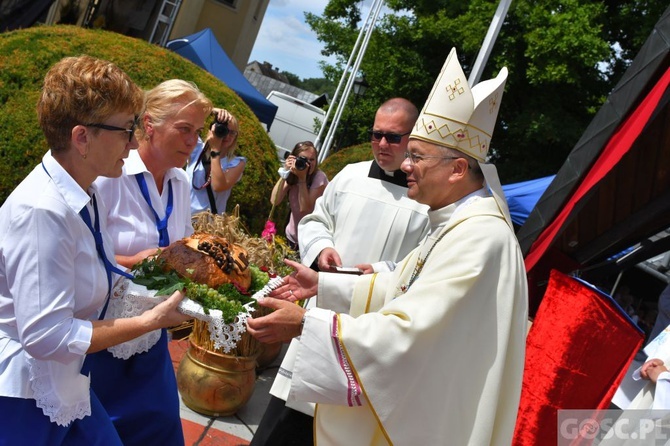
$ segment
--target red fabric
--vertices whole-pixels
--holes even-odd
[[[542,299],[546,291],[551,270],[555,269],[559,271],[566,272],[574,271],[579,269],[581,265],[573,259],[552,245],[547,251],[545,255],[535,266],[532,270],[527,273],[528,288],[529,318],[535,317]]]
[[[638,107],[626,120],[617,132],[613,135],[595,163],[575,192],[556,217],[538,237],[525,258],[526,272],[531,271],[541,257],[543,256],[575,206],[587,192],[593,188],[618,162],[628,151],[641,132],[670,83],[670,69],[668,69],[647,96]]]
[[[527,338],[526,356],[521,398],[513,444],[518,446],[556,445],[558,409],[606,409],[630,362],[642,344],[644,336],[623,313],[610,297],[580,281],[553,270],[550,275],[549,285]]]

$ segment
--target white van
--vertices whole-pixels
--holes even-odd
[[[278,91],[271,91],[267,98],[271,102],[278,106],[278,109],[270,130],[269,135],[277,147],[277,155],[282,162],[291,152],[295,144],[304,141],[310,141],[314,142],[325,117],[325,111],[306,102]]]

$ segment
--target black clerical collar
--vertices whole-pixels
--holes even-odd
[[[399,169],[393,172],[393,175],[389,175],[386,171],[383,171],[374,159],[371,164],[370,170],[368,176],[369,178],[373,178],[389,182],[396,185],[407,188],[407,182],[406,175],[403,171]]]

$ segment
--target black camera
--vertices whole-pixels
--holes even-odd
[[[303,156],[298,156],[295,161],[295,168],[300,171],[304,170],[309,166],[309,162],[307,158]]]
[[[230,131],[228,127],[228,122],[219,122],[217,119],[214,123],[214,125],[213,134],[218,138],[222,139],[228,135]]]

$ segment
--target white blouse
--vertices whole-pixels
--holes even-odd
[[[20,184],[7,199],[0,209],[0,396],[34,398],[35,377],[28,363],[37,361],[49,372],[45,378],[48,386],[71,388],[73,393],[80,392],[74,398],[82,397],[88,399],[87,383],[75,384],[92,336],[91,319],[96,319],[105,301],[108,289],[107,275],[97,253],[93,236],[79,215],[81,209],[88,204],[90,215],[95,219],[88,195],[97,192],[94,185],[86,193],[52,156],[50,152],[43,157],[43,163],[37,166]],[[108,258],[113,259],[111,240],[106,235],[102,217],[101,228]],[[105,215],[104,205],[98,200],[99,213]]]
[[[168,221],[168,232],[171,243],[193,233],[190,208],[189,182],[183,169],[171,168],[165,173],[162,194],[159,194],[153,176],[147,169],[137,151],[133,150],[125,161],[123,176],[116,178],[98,178],[94,183],[98,188],[101,199],[108,209],[107,228],[113,240],[115,253],[119,255],[131,256],[143,250],[158,246],[159,236],[153,212],[142,195],[134,174],[143,173],[148,189],[152,204],[159,218],[164,218],[168,201],[168,181],[172,182],[173,196],[173,209]]]

